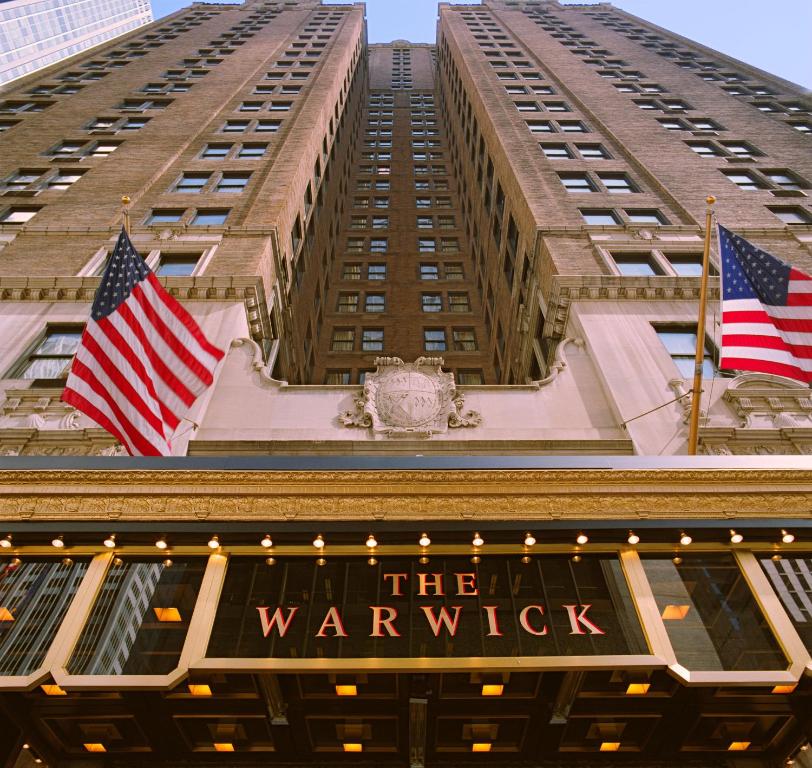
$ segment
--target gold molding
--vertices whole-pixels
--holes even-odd
[[[389,520],[430,519],[525,520],[663,518],[723,518],[774,517],[777,509],[784,518],[808,518],[812,504],[812,469],[658,469],[450,470],[325,471],[97,470],[0,470],[0,520],[68,519],[72,520],[157,519],[177,521],[206,519],[275,521],[296,519]]]

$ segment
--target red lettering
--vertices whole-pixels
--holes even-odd
[[[324,620],[316,636],[319,637],[327,637],[326,631],[329,627],[335,630],[334,637],[346,637],[347,635],[337,608],[333,606],[329,608]]]
[[[457,584],[457,596],[475,596],[479,594],[478,588],[476,585],[476,575],[473,573],[455,573]]]
[[[587,629],[589,634],[595,634],[602,635],[606,633],[590,620],[586,616],[587,611],[592,607],[590,603],[585,605],[562,605],[563,608],[567,610],[568,615],[571,626],[571,635],[580,635],[587,634],[582,627],[582,625]],[[576,614],[576,608],[581,608],[580,613]]]
[[[382,629],[385,628],[389,636],[397,637],[401,636],[393,624],[398,615],[397,611],[394,607],[382,606],[369,606],[373,613],[372,622],[372,631],[369,637],[384,637]],[[386,617],[383,617],[383,612],[386,612]]]
[[[486,613],[489,629],[487,636],[503,636],[503,634],[500,630],[497,615],[496,613],[498,606],[481,606]]]
[[[409,577],[407,573],[385,573],[383,577],[385,582],[388,579],[392,579],[392,591],[391,596],[402,596],[401,585],[401,580],[405,580]]]
[[[287,620],[282,618],[282,607],[277,607],[272,617],[269,618],[269,607],[256,607],[259,613],[262,627],[263,637],[268,637],[273,626],[276,625],[280,637],[284,637],[289,628],[293,618],[298,610],[298,607],[289,607]]]
[[[435,573],[431,574],[423,573],[418,573],[419,585],[419,589],[418,594],[421,596],[428,596],[427,587],[434,588],[434,596],[444,596],[443,583],[442,581],[443,577],[443,573]],[[431,575],[431,579],[427,578]]]
[[[548,635],[548,628],[545,623],[540,631],[531,626],[528,617],[529,612],[532,610],[537,610],[542,617],[544,614],[544,606],[540,605],[529,605],[522,609],[519,616],[519,620],[522,627],[528,632],[533,635],[540,636]]]
[[[445,626],[446,630],[452,638],[455,636],[457,631],[459,621],[461,606],[453,606],[454,618],[452,619],[446,607],[440,607],[439,612],[439,616],[434,616],[434,609],[428,605],[420,607],[426,616],[435,637],[438,637],[441,628],[441,624]]]

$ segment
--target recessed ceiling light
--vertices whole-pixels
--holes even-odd
[[[504,691],[504,684],[482,684],[481,695],[483,696],[501,696]]]
[[[335,687],[336,695],[341,696],[357,696],[357,685],[353,684],[336,684]]]
[[[612,752],[620,750],[621,742],[602,742],[600,746],[600,752]]]
[[[343,751],[350,753],[359,753],[363,751],[363,743],[349,743],[345,742],[343,745]]]
[[[627,685],[626,694],[629,695],[645,695],[648,691],[650,687],[650,683],[631,683]]]
[[[96,753],[102,753],[107,751],[103,743],[84,743],[83,745],[86,751]]]
[[[751,742],[747,741],[731,741],[728,747],[728,751],[746,751],[750,746]]]
[[[212,691],[210,685],[206,684],[194,684],[190,683],[188,686],[189,692],[194,696],[198,696],[205,697],[212,696]]]
[[[40,686],[42,691],[49,696],[66,696],[67,692],[58,685],[56,684],[44,684]]]
[[[213,743],[214,750],[220,752],[234,752],[235,750],[233,743],[219,742]]]
[[[481,753],[490,752],[492,748],[492,743],[488,742],[474,742],[471,747],[471,751]]]

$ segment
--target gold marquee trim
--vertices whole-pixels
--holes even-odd
[[[808,518],[812,509],[812,470],[802,469],[705,469],[447,470],[327,471],[117,470],[0,470],[0,520],[40,519],[113,519],[132,520],[157,517],[178,521],[210,518],[220,520],[351,519],[459,519],[496,520],[602,518],[744,518],[761,517]]]

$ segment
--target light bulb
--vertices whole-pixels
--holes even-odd
[[[530,547],[534,546],[536,543],[536,538],[529,532],[525,534],[524,543],[525,546]]]
[[[325,558],[320,557],[316,559],[316,564],[321,567],[322,566],[326,565],[327,562]]]
[[[480,547],[484,545],[484,540],[481,535],[477,532],[475,533],[471,544],[475,547]]]
[[[430,546],[431,540],[427,533],[423,533],[420,538],[418,542],[419,546],[424,548]]]
[[[368,565],[372,566],[377,565],[378,561],[375,557],[369,557],[367,563],[368,561]]]
[[[103,542],[104,546],[108,548],[114,548],[116,545],[115,538],[115,534],[110,534]]]
[[[64,547],[64,542],[63,537],[64,536],[60,535],[59,536],[53,539],[51,543],[56,548],[60,548],[60,549]]]
[[[160,539],[156,540],[155,545],[158,549],[164,550],[166,549],[168,545],[165,539],[163,538],[158,538]]]
[[[267,565],[272,566],[276,564],[276,559],[272,557],[269,557],[265,559],[266,566]]]
[[[481,557],[477,555],[470,557],[470,562],[475,565],[480,563],[481,561]]]
[[[786,544],[793,543],[795,539],[794,535],[783,529],[781,530],[782,538],[782,542]]]
[[[640,541],[640,537],[632,531],[630,531],[628,536],[627,541],[630,545],[637,545]]]
[[[167,558],[168,559],[163,560],[163,566],[167,568],[172,567],[173,563],[173,561],[172,560]]]
[[[12,544],[11,540],[13,535],[9,534],[0,540],[0,547],[5,548],[11,548]]]
[[[579,533],[576,539],[577,544],[582,545],[587,543],[589,539],[587,535],[583,533]]]
[[[681,545],[686,546],[690,545],[693,540],[691,536],[684,532],[682,532],[679,541]]]
[[[273,542],[270,535],[266,534],[261,540],[260,545],[265,548],[269,548],[273,546]]]
[[[313,541],[313,546],[317,548],[317,549],[321,549],[325,546],[325,542],[321,534],[318,534]]]
[[[730,542],[734,544],[738,544],[742,542],[744,538],[742,534],[739,533],[732,529],[730,531]]]
[[[219,537],[214,534],[208,542],[208,547],[213,550],[220,547]]]
[[[576,563],[582,562],[581,561],[582,559],[580,555],[577,554],[572,557],[572,561]]]
[[[366,541],[366,546],[369,548],[373,548],[377,547],[378,543],[373,534],[369,534],[369,535]]]

